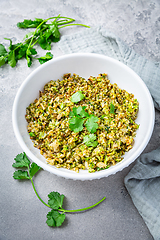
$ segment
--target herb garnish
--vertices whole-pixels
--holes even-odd
[[[75,93],[74,93],[71,98],[71,101],[74,103],[76,103],[80,101],[85,97],[82,93],[83,92],[79,91]]]
[[[111,101],[110,108],[110,113],[114,114],[115,112],[115,107]]]
[[[47,225],[53,227],[57,227],[61,226],[65,219],[65,213],[81,212],[82,211],[88,210],[96,206],[102,202],[106,197],[105,197],[95,204],[86,208],[79,209],[75,210],[67,210],[63,209],[62,204],[63,206],[64,194],[60,195],[58,192],[54,192],[54,191],[49,194],[48,195],[49,201],[48,199],[48,204],[44,202],[38,194],[35,188],[33,181],[33,177],[41,168],[35,163],[33,161],[32,165],[25,153],[21,153],[16,156],[15,161],[12,166],[15,168],[27,168],[27,170],[18,170],[14,172],[13,177],[15,179],[22,180],[26,179],[31,181],[34,191],[40,201],[46,206],[52,209],[47,215],[47,219],[46,221]]]
[[[10,41],[10,45],[8,48],[9,52],[5,49],[4,45],[0,44],[0,67],[8,63],[11,67],[15,67],[19,59],[26,58],[28,67],[30,67],[32,63],[33,59],[36,59],[42,64],[47,61],[48,61],[53,58],[53,54],[50,53],[52,52],[48,52],[44,55],[46,56],[39,57],[35,57],[36,54],[37,56],[37,52],[34,47],[37,43],[42,49],[47,50],[51,50],[51,43],[60,41],[60,33],[59,29],[65,27],[69,26],[76,25],[87,27],[90,27],[83,24],[74,24],[75,19],[66,17],[63,17],[59,15],[58,16],[45,19],[35,18],[35,20],[27,19],[26,19],[22,22],[17,23],[17,27],[20,28],[24,29],[29,28],[36,28],[35,31],[32,31],[26,34],[22,42],[14,44],[13,44],[11,39],[7,38],[3,38]]]
[[[99,142],[95,141],[96,137],[96,135],[94,134],[98,128],[98,124],[96,123],[100,120],[96,116],[85,111],[86,107],[87,106],[81,106],[77,107],[73,107],[73,108],[69,115],[70,119],[69,120],[69,125],[70,129],[76,133],[82,131],[83,129],[83,123],[87,129],[91,134],[84,136],[83,140],[83,144],[84,143],[88,146],[96,147],[99,144],[97,143]],[[80,90],[71,96],[71,101],[75,103],[77,103],[84,99],[85,97]]]
[[[96,116],[88,114],[89,113],[85,111],[86,107],[84,106],[80,106],[78,107],[73,107],[73,110],[70,112],[69,117],[70,117],[69,122],[69,126],[71,130],[75,132],[75,133],[83,130],[83,123],[87,129],[90,133],[95,133],[98,127],[98,125],[97,123],[99,119]],[[85,121],[85,125],[84,123]]]

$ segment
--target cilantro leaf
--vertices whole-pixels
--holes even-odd
[[[15,163],[12,164],[12,166],[16,168],[23,167],[29,167],[30,163],[30,162],[25,153],[20,153],[22,154],[18,154],[16,157],[15,159],[14,157]]]
[[[85,96],[83,95],[81,91],[79,91],[75,93],[71,96],[71,101],[74,103],[76,103],[82,100],[82,98],[83,100]]]
[[[52,35],[50,35],[50,40],[51,38],[52,42],[58,42],[60,39],[60,33],[56,22],[52,22],[51,26],[50,24],[49,26],[50,32],[51,30]]]
[[[83,127],[84,119],[83,119],[79,117],[74,117],[70,119],[69,120],[69,126],[71,130],[75,132],[75,133],[83,130]]]
[[[34,33],[35,32],[31,32],[27,33],[23,39],[23,40],[27,39],[33,35]]]
[[[38,58],[39,62],[41,63],[39,64],[42,64],[52,59],[53,58],[53,54],[50,53],[52,52],[47,52],[45,56]]]
[[[10,52],[8,56],[8,63],[11,67],[15,67],[16,65],[15,52],[14,50]]]
[[[45,50],[51,50],[51,40],[50,42],[46,40],[48,39],[43,36],[42,36],[38,38],[38,42],[41,48]]]
[[[32,132],[29,133],[30,137],[35,137],[36,135]]]
[[[83,142],[86,146],[96,147],[98,144],[98,142],[94,140],[96,140],[96,135],[94,134],[90,134],[85,136],[84,135]]]
[[[23,22],[19,22],[17,23],[17,27],[22,28],[37,28],[40,23],[43,22],[43,19],[35,18],[35,20],[30,20],[32,19],[27,20],[29,19],[24,19],[24,21]]]
[[[29,173],[31,178],[42,168],[40,167],[35,163],[33,162],[31,165],[30,170],[29,168]]]
[[[46,221],[47,225],[53,227],[57,227],[61,226],[65,219],[65,215],[63,212],[62,214],[57,211],[53,210],[49,211],[51,212],[48,212],[47,216],[47,220]]]
[[[1,43],[0,46],[0,56],[6,56],[8,52],[7,51],[3,45]]]
[[[82,118],[87,117],[89,117],[89,114],[85,111],[86,107],[84,106],[81,106],[77,107],[73,107],[72,111],[70,112],[69,117],[77,116],[81,116]]]
[[[115,107],[112,103],[111,101],[110,108],[110,113],[114,114],[115,113],[114,110],[115,112]]]
[[[18,170],[14,172],[13,177],[15,179],[20,179],[18,180],[25,179],[30,179],[30,178],[27,171]]]
[[[98,124],[97,123],[99,119],[97,119],[99,118],[93,115],[90,115],[85,124],[85,125],[87,129],[90,133],[95,133],[97,128],[98,128]]]
[[[61,196],[58,192],[52,192],[49,194],[48,195],[49,198],[48,203],[52,209],[57,210],[60,208],[62,208],[64,197],[63,193]]]
[[[28,55],[26,55],[27,63],[27,64],[29,68],[32,64],[32,57]]]
[[[53,58],[53,55],[50,53],[46,53],[45,57],[37,58],[33,58],[32,54],[33,55],[37,54],[37,52],[33,47],[34,45],[38,45],[39,44],[42,49],[47,50],[51,50],[51,43],[54,42],[58,42],[60,39],[60,33],[59,29],[64,27],[73,26],[72,22],[76,20],[66,17],[61,17],[59,13],[59,15],[55,17],[50,17],[46,19],[36,18],[34,20],[28,19],[24,19],[23,23],[22,21],[17,23],[17,27],[22,28],[35,28],[35,30],[28,33],[24,37],[22,42],[16,44],[12,44],[12,39],[8,38],[3,38],[10,41],[10,46],[8,47],[9,51],[8,52],[2,44],[0,44],[0,67],[7,63],[12,67],[16,66],[17,61],[24,57],[26,58],[28,67],[32,66],[32,60],[34,59],[38,59],[40,63],[41,64]],[[73,25],[77,25],[85,27],[90,27],[82,24],[75,24]]]

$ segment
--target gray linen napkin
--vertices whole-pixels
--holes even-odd
[[[62,52],[66,54],[78,52],[86,52],[97,53],[112,57],[122,62],[128,66],[136,72],[140,76],[147,86],[153,98],[155,106],[160,111],[160,72],[159,63],[155,63],[148,60],[138,54],[132,49],[127,45],[119,38],[112,33],[108,32],[104,29],[98,28],[90,28],[74,34],[62,37],[58,45]],[[160,148],[149,153],[143,154],[138,158],[136,163],[129,173],[125,178],[124,182],[127,189],[131,197],[133,202],[138,210],[140,214],[143,218],[151,233],[155,240],[160,240],[160,172]]]

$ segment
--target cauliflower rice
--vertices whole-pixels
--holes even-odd
[[[25,116],[28,123],[28,132],[36,148],[40,149],[40,153],[46,158],[46,162],[59,168],[61,167],[79,172],[80,169],[88,169],[88,172],[93,172],[109,168],[110,166],[122,161],[123,155],[133,147],[136,131],[139,126],[135,121],[137,117],[139,106],[137,99],[135,99],[133,94],[119,88],[116,83],[111,84],[106,74],[99,74],[97,78],[92,76],[87,80],[77,75],[68,73],[63,76],[63,80],[52,80],[44,86],[44,91],[40,92],[39,99],[37,99],[27,107]],[[97,142],[97,146],[96,147],[84,145],[83,138],[89,133],[85,126],[82,131],[76,132],[72,131],[69,126],[70,113],[74,107],[78,107],[79,106],[86,106],[85,111],[98,117],[98,127],[95,133]],[[71,100],[71,96],[78,91],[81,91],[85,97],[79,103],[73,103]]]

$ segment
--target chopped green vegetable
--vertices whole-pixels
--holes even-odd
[[[17,27],[22,28],[37,28],[39,24],[43,22],[43,19],[35,18],[35,20],[27,19],[26,19],[22,22],[17,23]]]
[[[8,52],[5,48],[4,45],[0,44],[0,67],[7,63],[12,67],[15,67],[18,61],[22,58],[26,58],[28,67],[32,66],[33,59],[36,59],[42,64],[49,60],[53,58],[53,54],[50,53],[52,52],[47,52],[45,56],[43,57],[36,57],[38,58],[32,57],[37,53],[36,49],[33,48],[36,44],[40,46],[42,49],[47,50],[51,50],[51,43],[54,42],[58,42],[60,39],[60,28],[66,27],[68,26],[77,25],[85,27],[90,27],[83,24],[72,24],[76,20],[71,18],[65,17],[61,17],[59,14],[58,16],[49,18],[47,19],[43,19],[35,18],[35,20],[27,19],[26,19],[22,22],[17,23],[17,27],[22,29],[25,28],[25,29],[30,28],[35,28],[35,31],[32,31],[26,34],[22,42],[15,44],[13,44],[11,39],[7,38],[3,38],[10,41],[10,45],[8,48]]]
[[[85,111],[86,107],[84,105],[83,107],[81,106],[77,107],[73,107],[73,108],[69,115],[71,117],[78,116],[84,118],[85,117],[89,117],[89,114]]]
[[[110,107],[110,113],[114,114],[115,112],[115,107],[111,102]]]
[[[7,51],[3,45],[1,43],[0,46],[0,56],[4,56],[7,55]]]
[[[20,153],[22,154],[18,154],[14,160],[16,162],[11,165],[16,168],[20,168],[24,167],[28,169],[26,171],[18,170],[14,172],[13,177],[15,179],[22,180],[26,179],[31,180],[32,185],[36,195],[41,202],[46,206],[52,209],[47,215],[47,220],[46,222],[48,226],[57,227],[61,226],[65,219],[65,212],[77,212],[84,211],[90,209],[94,207],[100,203],[105,199],[105,197],[95,204],[86,208],[74,210],[67,210],[63,209],[62,205],[63,205],[64,196],[62,193],[61,195],[57,192],[52,192],[49,194],[48,195],[49,201],[48,199],[48,204],[44,202],[38,194],[36,190],[32,179],[35,174],[41,169],[37,164],[33,162],[31,165],[31,163],[27,157],[25,153]]]
[[[71,98],[71,100],[73,103],[77,103],[82,100],[83,100],[85,96],[83,95],[81,91],[77,91],[79,92],[74,93]]]

